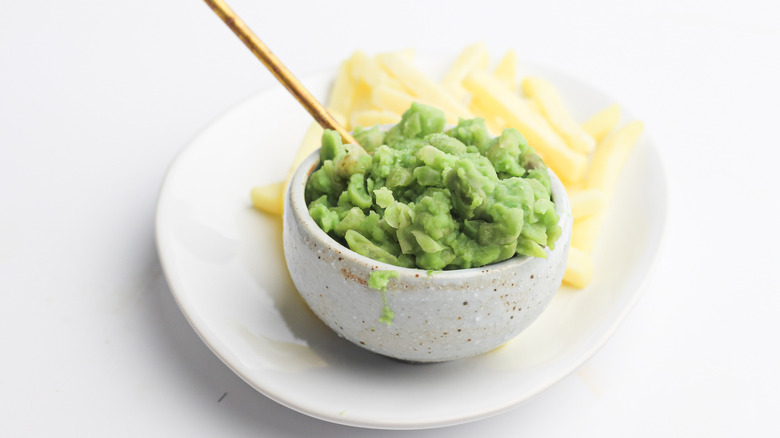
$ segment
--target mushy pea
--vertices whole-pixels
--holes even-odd
[[[378,127],[356,129],[353,136],[365,149],[342,142],[338,132],[327,130],[323,134],[319,168],[310,175],[305,193],[310,215],[325,232],[357,253],[376,260],[398,266],[431,270],[472,268],[504,260],[518,254],[545,258],[544,246],[553,247],[561,232],[552,198],[547,167],[516,129],[506,129],[497,137],[491,137],[482,118],[460,120],[456,127],[446,130],[444,112],[415,102],[403,115],[401,121],[387,132],[380,131]]]
[[[394,318],[394,313],[388,304],[387,295],[387,287],[391,278],[399,278],[400,276],[398,272],[393,270],[375,270],[369,275],[368,286],[373,289],[378,290],[382,294],[383,306],[380,318],[380,322],[385,323],[390,326]]]

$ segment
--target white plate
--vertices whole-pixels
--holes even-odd
[[[215,121],[182,151],[170,168],[159,197],[156,221],[157,245],[168,282],[180,308],[201,338],[231,369],[263,394],[293,409],[327,421],[356,426],[395,429],[422,428],[457,424],[482,418],[507,410],[545,390],[578,368],[606,342],[638,298],[650,272],[661,241],[666,217],[666,183],[659,155],[648,136],[644,135],[628,162],[594,256],[595,281],[583,291],[561,290],[538,321],[514,340],[493,352],[471,359],[431,365],[416,365],[400,362],[369,353],[336,336],[310,312],[293,287],[281,251],[281,220],[252,210],[248,194],[251,186],[281,180],[311,119],[280,85],[242,102]],[[616,101],[570,77],[541,67],[522,65],[519,72],[539,74],[557,84],[576,117],[582,119]],[[305,85],[321,99],[326,95],[333,71],[302,78]],[[440,58],[422,66],[434,74],[440,74],[447,64]],[[624,121],[635,118],[624,110]]]

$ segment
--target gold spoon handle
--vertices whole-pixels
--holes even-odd
[[[341,124],[337,122],[315,97],[310,94],[305,88],[258,37],[247,26],[223,0],[204,0],[211,8],[260,60],[266,67],[296,98],[323,128],[336,130],[341,136],[345,143],[359,144]]]

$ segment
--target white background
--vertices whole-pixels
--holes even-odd
[[[158,188],[173,157],[212,119],[252,93],[276,85],[273,78],[204,4],[198,1],[74,2],[2,2],[0,9],[0,346],[0,436],[263,436],[391,436],[400,432],[362,430],[320,422],[276,404],[241,381],[203,344],[178,310],[163,277],[154,244],[154,209]],[[670,188],[668,237],[654,276],[642,299],[608,343],[581,369],[536,398],[504,414],[462,426],[402,433],[413,437],[528,436],[778,436],[780,432],[780,326],[778,165],[780,142],[780,8],[773,1],[696,2],[469,2],[268,2],[233,0],[231,5],[289,67],[300,75],[334,66],[357,48],[373,53],[413,46],[423,51],[455,54],[470,42],[486,41],[495,57],[514,47],[521,59],[563,70],[607,91],[642,118],[662,152]]]

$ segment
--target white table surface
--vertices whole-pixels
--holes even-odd
[[[235,375],[200,341],[177,307],[162,274],[154,242],[154,206],[161,181],[176,153],[213,118],[256,91],[278,85],[202,1],[73,2],[3,2],[0,12],[0,339],[4,350],[0,364],[0,436],[223,436],[227,437],[390,436],[400,432],[365,430],[326,423],[294,412],[261,395]],[[609,92],[642,118],[661,149],[671,190],[666,244],[646,293],[608,343],[582,368],[536,398],[502,415],[460,426],[402,433],[413,437],[496,436],[778,436],[780,432],[780,353],[779,218],[780,35],[778,2],[765,1],[566,2],[447,2],[447,10],[433,2],[265,2],[233,0],[232,6],[291,69],[302,74],[333,66],[357,48],[372,52],[408,47],[453,54],[471,42],[486,41],[495,57],[514,47],[521,58],[569,72]]]

